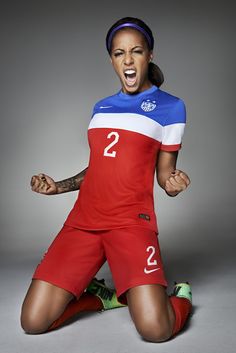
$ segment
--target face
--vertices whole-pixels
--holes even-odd
[[[148,65],[152,58],[152,53],[149,49],[145,39],[142,34],[138,31],[134,29],[130,29],[121,30],[116,33],[112,41],[111,56],[111,60],[113,67],[119,78],[122,86],[122,91],[128,94],[132,94],[141,92],[151,87],[152,85],[148,78]]]

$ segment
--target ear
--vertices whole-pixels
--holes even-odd
[[[153,51],[150,52],[149,62],[151,62],[153,59]]]

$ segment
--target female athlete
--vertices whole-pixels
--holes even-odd
[[[52,195],[76,190],[80,190],[78,198],[62,228],[35,271],[31,284],[22,307],[21,324],[26,333],[36,334],[55,329],[73,315],[85,310],[104,310],[121,307],[127,305],[138,333],[147,341],[160,342],[168,340],[182,329],[191,311],[191,291],[188,283],[176,284],[170,298],[166,292],[167,284],[164,273],[158,241],[158,228],[154,209],[153,188],[155,170],[158,183],[171,198],[177,195],[188,187],[190,181],[186,173],[176,168],[177,157],[181,144],[186,118],[185,104],[182,99],[159,89],[164,80],[161,70],[152,62],[154,41],[150,28],[140,19],[128,17],[118,21],[109,29],[106,39],[106,46],[114,69],[121,83],[121,90],[117,93],[101,100],[95,104],[92,117],[88,129],[90,156],[88,167],[74,177],[57,182],[45,174],[33,175],[31,182],[32,190],[45,195]],[[117,291],[107,288],[103,280],[96,280],[95,275],[107,259]]]

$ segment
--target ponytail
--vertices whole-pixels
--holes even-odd
[[[151,62],[149,63],[148,72],[148,77],[151,83],[156,86],[159,87],[163,84],[164,80],[164,76],[161,70],[157,65]]]

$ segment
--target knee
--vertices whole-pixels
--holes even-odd
[[[156,318],[148,317],[150,318],[144,318],[139,324],[135,323],[136,328],[138,332],[144,340],[157,343],[167,341],[172,335],[172,328],[168,321],[164,320],[159,320]]]
[[[22,329],[28,334],[40,334],[46,332],[49,326],[47,321],[39,317],[41,316],[36,314],[38,313],[29,312],[31,311],[25,312],[23,309],[22,311],[20,320]]]

